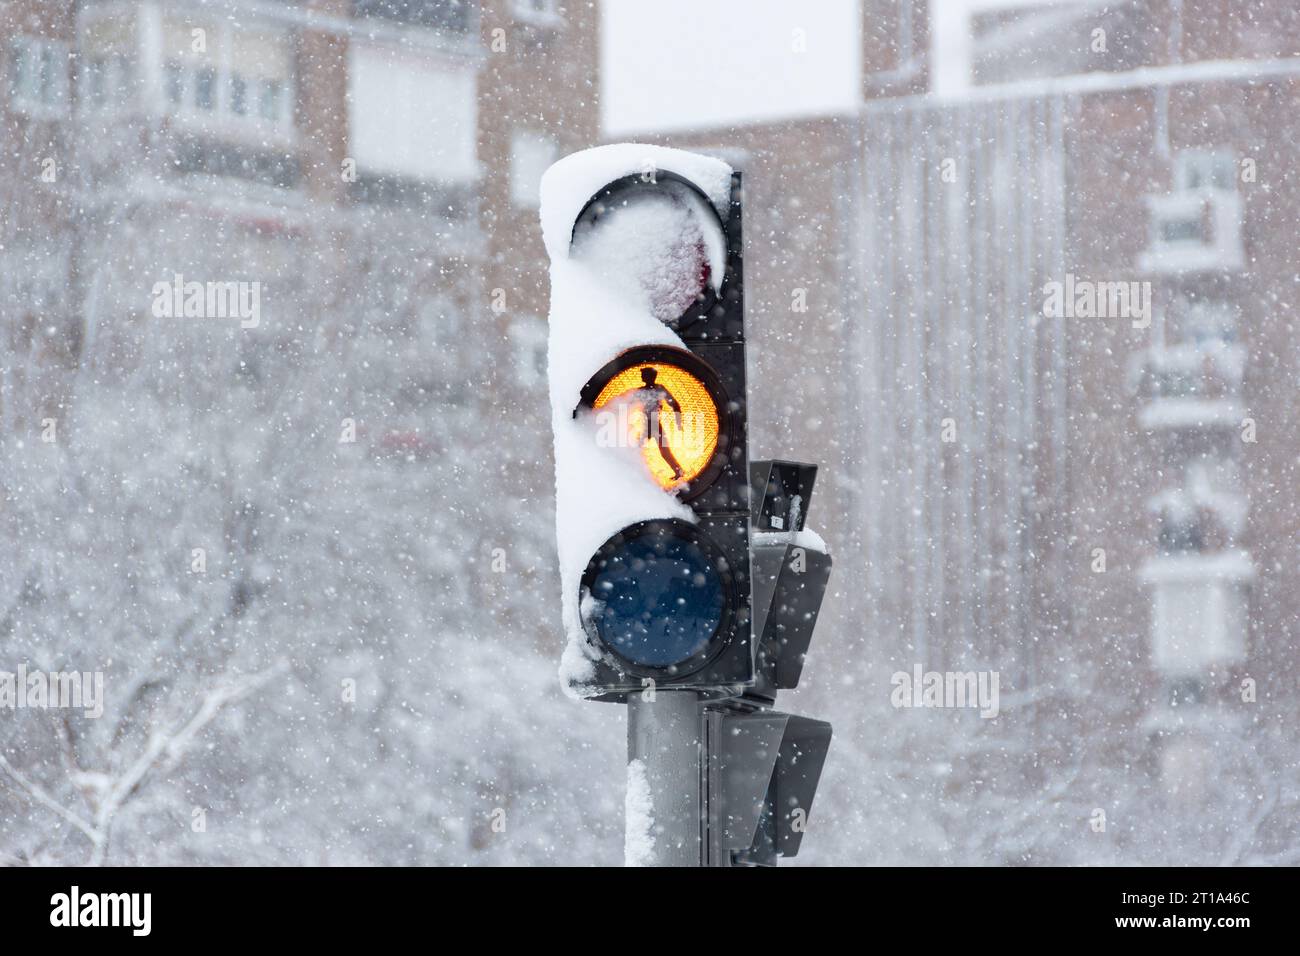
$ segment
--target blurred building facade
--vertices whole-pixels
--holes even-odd
[[[564,748],[563,728],[598,718],[564,701],[555,676],[555,587],[545,359],[545,264],[536,227],[539,177],[553,158],[596,141],[596,4],[516,0],[327,0],[301,3],[20,0],[0,5],[0,516],[7,548],[0,564],[0,647],[6,660],[108,667],[105,720],[77,723],[60,744],[44,719],[5,721],[0,747],[71,812],[94,812],[80,769],[112,774],[137,759],[143,740],[227,678],[284,663],[290,690],[252,698],[207,740],[238,727],[239,747],[214,749],[150,780],[94,859],[543,862],[555,832],[584,833],[588,861],[619,843],[601,774],[572,775],[573,760],[539,758],[539,735]],[[63,837],[19,784],[0,779],[0,860],[83,862],[85,839]],[[258,286],[256,321],[161,309],[156,287],[177,283]],[[206,792],[205,807],[242,808],[212,840],[184,828],[146,837],[189,787]],[[514,702],[492,688],[533,700],[529,721],[507,721]],[[360,684],[356,708],[337,706],[340,678]],[[495,809],[512,814],[509,839],[491,823]]]
[[[506,408],[545,405],[546,282],[537,216],[539,176],[559,156],[597,141],[596,4],[527,0],[320,0],[299,3],[22,0],[0,6],[0,154],[3,164],[0,265],[7,375],[29,378],[45,412],[0,404],[8,434],[28,434],[65,401],[55,375],[40,383],[41,369],[140,364],[157,357],[145,342],[184,366],[182,342],[148,333],[155,282],[257,282],[262,314],[257,328],[231,337],[248,367],[310,331],[348,349],[377,409],[355,423],[358,442],[380,459],[464,456],[494,474],[509,497],[501,512],[549,510],[537,497],[539,463],[548,461],[549,438]],[[525,548],[525,586],[548,592],[548,563]],[[504,621],[542,647],[553,635],[541,621]],[[479,575],[483,606],[495,607],[494,588],[517,586],[496,575]],[[483,543],[482,560],[512,543],[504,530]],[[454,418],[493,423],[466,431],[440,427]]]
[[[20,354],[39,327],[59,329],[43,346],[74,361],[86,333],[76,316],[104,295],[94,284],[95,264],[123,242],[113,230],[159,236],[161,249],[144,258],[149,275],[191,267],[191,275],[287,277],[296,270],[274,267],[276,256],[318,260],[312,272],[270,298],[291,314],[290,300],[308,298],[314,303],[361,288],[368,311],[419,335],[427,366],[469,335],[505,335],[513,317],[532,316],[532,328],[513,337],[521,374],[531,383],[540,369],[538,324],[545,309],[544,267],[538,253],[537,188],[541,173],[557,156],[595,141],[597,133],[595,6],[539,0],[331,0],[213,5],[196,2],[24,0],[0,8],[6,217],[5,301]],[[201,222],[210,244],[175,243],[185,217]],[[120,289],[121,309],[148,310],[149,285],[141,294]],[[438,389],[445,396],[461,389],[462,363],[456,359]],[[303,286],[308,278],[330,283],[328,290]],[[453,328],[463,313],[479,327]]]
[[[1212,774],[1217,735],[1263,732],[1298,702],[1300,594],[1297,581],[1300,340],[1294,315],[1300,24],[1286,0],[1139,0],[1118,4],[1027,4],[971,17],[961,95],[935,96],[928,2],[863,1],[863,106],[852,114],[651,138],[670,145],[716,151],[745,171],[753,454],[822,463],[812,518],[835,552],[834,582],[804,681],[827,703],[843,748],[876,735],[861,700],[887,697],[892,670],[999,670],[1004,724],[1025,736],[1108,734],[1115,750],[1088,759],[1139,762],[1183,791]],[[551,160],[599,140],[597,5],[545,0],[314,0],[310,3],[16,0],[0,6],[0,279],[6,375],[36,382],[43,366],[140,361],[118,332],[149,321],[153,283],[173,277],[263,281],[262,325],[240,341],[247,357],[318,324],[342,339],[365,326],[378,346],[353,368],[374,368],[381,412],[357,422],[361,442],[383,458],[466,457],[465,481],[490,473],[507,495],[469,564],[487,561],[524,524],[541,529],[505,575],[476,573],[464,599],[494,610],[497,629],[558,653],[556,583],[550,567],[549,437],[545,383],[546,264],[537,223],[537,180]],[[1086,290],[1117,304],[1122,283],[1131,315],[1048,308],[1049,289]],[[0,429],[33,435],[42,414],[5,405],[0,392]],[[1014,772],[1038,773],[1053,740],[1033,740]],[[522,590],[548,611],[496,599]],[[443,431],[449,415],[492,424]],[[851,804],[862,780],[843,781]]]
[[[970,85],[958,102],[869,102],[862,117],[862,155],[884,154],[903,174],[882,188],[865,187],[865,264],[906,271],[907,313],[921,317],[910,357],[927,382],[910,423],[929,442],[935,417],[955,416],[959,438],[931,468],[930,529],[910,539],[948,542],[942,553],[958,557],[913,576],[928,608],[911,614],[915,635],[935,626],[953,654],[969,653],[966,627],[1012,635],[1013,685],[1068,687],[1060,643],[1078,648],[1105,682],[1128,695],[1170,787],[1195,790],[1211,774],[1219,734],[1261,723],[1260,687],[1273,705],[1295,706],[1300,624],[1293,559],[1300,505],[1293,492],[1299,435],[1292,412],[1300,368],[1287,292],[1296,279],[1285,226],[1297,217],[1294,108],[1300,98],[1300,17],[1290,4],[1193,2],[1030,4],[972,17]],[[961,478],[964,458],[990,455],[998,465],[985,488]],[[897,285],[874,297],[867,278],[869,312],[897,316]],[[1141,313],[1113,299],[1124,292],[1146,296]],[[972,570],[965,540],[994,561]],[[882,348],[873,358],[888,376],[898,361]],[[911,221],[932,223],[927,237],[907,234]],[[918,111],[931,114],[920,133],[908,129]],[[1112,296],[1108,308],[1086,306],[1093,294]],[[868,511],[892,512],[886,501],[867,499]],[[1059,307],[1073,285],[1076,309]]]
[[[864,101],[858,115],[691,133],[667,143],[746,150],[749,199],[750,296],[758,311],[758,452],[802,456],[827,464],[814,510],[836,551],[837,663],[857,653],[890,671],[919,660],[926,668],[1001,671],[1005,718],[1036,727],[1047,712],[1068,713],[1078,730],[1102,723],[1176,792],[1196,791],[1212,775],[1221,738],[1273,723],[1297,705],[1300,627],[1295,565],[1300,504],[1294,491],[1300,435],[1295,409],[1300,353],[1295,344],[1293,225],[1300,213],[1294,152],[1300,132],[1300,17],[1290,3],[1206,0],[976,5],[966,24],[957,89],[936,95],[928,24],[966,5],[864,2]],[[800,383],[763,374],[767,362],[808,373]]]

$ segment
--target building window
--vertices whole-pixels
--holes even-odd
[[[214,69],[205,67],[198,70],[195,75],[195,94],[194,101],[197,108],[209,112],[213,110],[215,106],[214,90],[216,83],[216,73]]]
[[[1185,321],[1186,332],[1184,337],[1197,344],[1233,343],[1237,337],[1237,321],[1236,310],[1231,304],[1223,302],[1196,302],[1188,306]]]
[[[1204,550],[1205,544],[1201,524],[1192,516],[1166,514],[1161,517],[1158,539],[1158,545],[1162,553],[1197,552]]]
[[[439,61],[394,44],[353,40],[348,49],[348,156],[355,159],[359,175],[369,180],[400,180],[419,183],[468,184],[478,179],[477,140],[477,79],[472,67]]]
[[[1217,148],[1183,150],[1176,156],[1172,170],[1173,188],[1168,194],[1148,196],[1146,200],[1151,215],[1150,244],[1137,263],[1141,271],[1163,273],[1221,272],[1241,269],[1246,261],[1242,239],[1243,200],[1236,187],[1237,169],[1235,155],[1230,151]]]
[[[527,208],[536,208],[540,201],[540,183],[543,174],[558,157],[560,148],[554,138],[538,132],[518,129],[512,132],[510,166],[510,192],[512,204]]]
[[[514,0],[513,9],[516,19],[528,23],[541,26],[555,27],[563,24],[563,16],[560,10],[558,0]]]
[[[516,320],[510,327],[510,334],[515,354],[515,372],[518,382],[526,388],[537,388],[545,381],[547,373],[547,342],[548,332],[546,322],[535,316],[525,316]]]
[[[278,80],[268,79],[262,81],[260,101],[259,114],[263,119],[274,122],[278,121],[281,115],[281,107],[283,100],[281,84]]]
[[[164,80],[167,99],[171,107],[177,107],[182,103],[184,92],[184,73],[179,63],[170,62],[164,67],[165,80]]]
[[[1236,191],[1236,163],[1232,154],[1222,150],[1185,150],[1177,156],[1175,168],[1175,189],[1186,191],[1196,191],[1208,189]]]
[[[247,113],[247,83],[239,73],[233,73],[230,78],[230,111],[236,115],[243,116]]]
[[[465,34],[472,32],[477,22],[477,5],[469,0],[354,0],[353,8],[355,16],[379,18],[433,28],[438,31]]]
[[[242,28],[224,22],[207,29],[204,42],[197,50],[192,42],[191,25],[173,22],[166,25],[165,34],[164,94],[169,111],[181,114],[210,115],[261,129],[290,130],[292,123],[292,76],[289,50],[282,35],[253,28]]]
[[[68,103],[68,78],[69,52],[65,44],[33,37],[19,37],[12,44],[10,54],[10,86],[13,104],[20,110],[35,115],[63,116],[66,112]]]
[[[106,11],[86,12],[88,22],[80,29],[76,55],[71,59],[78,92],[76,107],[82,113],[115,113],[132,107],[135,88],[135,66],[136,38],[125,15]]]
[[[122,105],[127,94],[130,81],[130,69],[127,57],[121,54],[100,54],[85,56],[81,77],[81,100],[83,108],[100,111]]]

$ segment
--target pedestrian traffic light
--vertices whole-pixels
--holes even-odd
[[[583,696],[617,701],[648,686],[695,689],[710,697],[733,697],[754,681],[751,617],[743,279],[740,176],[718,161],[658,150],[650,163],[595,185],[577,210],[558,270],[553,267],[553,300],[557,281],[584,284],[597,300],[583,303],[584,309],[604,309],[603,323],[585,315],[572,326],[626,326],[587,374],[576,394],[552,389],[586,444],[581,457],[592,464],[580,472],[558,461],[562,498],[582,487],[584,502],[598,499],[610,481],[627,488],[626,500],[609,508],[627,517],[593,548],[575,580],[580,650],[588,665],[574,688]],[[552,349],[566,336],[569,316],[553,311]],[[659,502],[645,495],[645,484],[663,496]],[[593,450],[608,460],[594,464]]]
[[[793,462],[748,460],[741,175],[719,160],[669,149],[625,144],[576,153],[551,166],[542,181],[542,232],[551,260],[549,378],[556,457],[556,515],[564,626],[568,640],[560,670],[567,690],[578,697],[628,703],[630,858],[659,864],[764,865],[796,853],[830,739],[829,724],[772,711],[777,691],[797,685],[831,567],[825,545],[804,524],[817,468]]]

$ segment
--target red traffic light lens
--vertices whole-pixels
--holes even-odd
[[[716,299],[714,281],[721,278],[727,248],[722,223],[711,203],[693,185],[669,173],[657,173],[651,179],[633,175],[613,183],[587,203],[574,224],[570,257],[584,263],[607,282],[640,293],[652,316],[679,330],[710,310]]]

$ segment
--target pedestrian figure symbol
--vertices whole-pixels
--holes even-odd
[[[675,491],[691,486],[712,467],[719,467],[720,411],[725,402],[719,387],[711,387],[693,372],[672,361],[645,360],[629,362],[600,380],[593,379],[584,391],[583,404],[597,412],[597,443],[603,446],[634,447],[653,480],[664,490]]]
[[[670,438],[663,430],[661,420],[662,406],[667,405],[673,414],[677,434],[682,432],[682,417],[680,404],[669,390],[657,382],[658,371],[652,366],[645,366],[640,371],[642,386],[634,391],[633,400],[645,416],[646,423],[645,442],[656,442],[662,459],[672,470],[675,480],[680,480],[684,472],[672,450]]]

